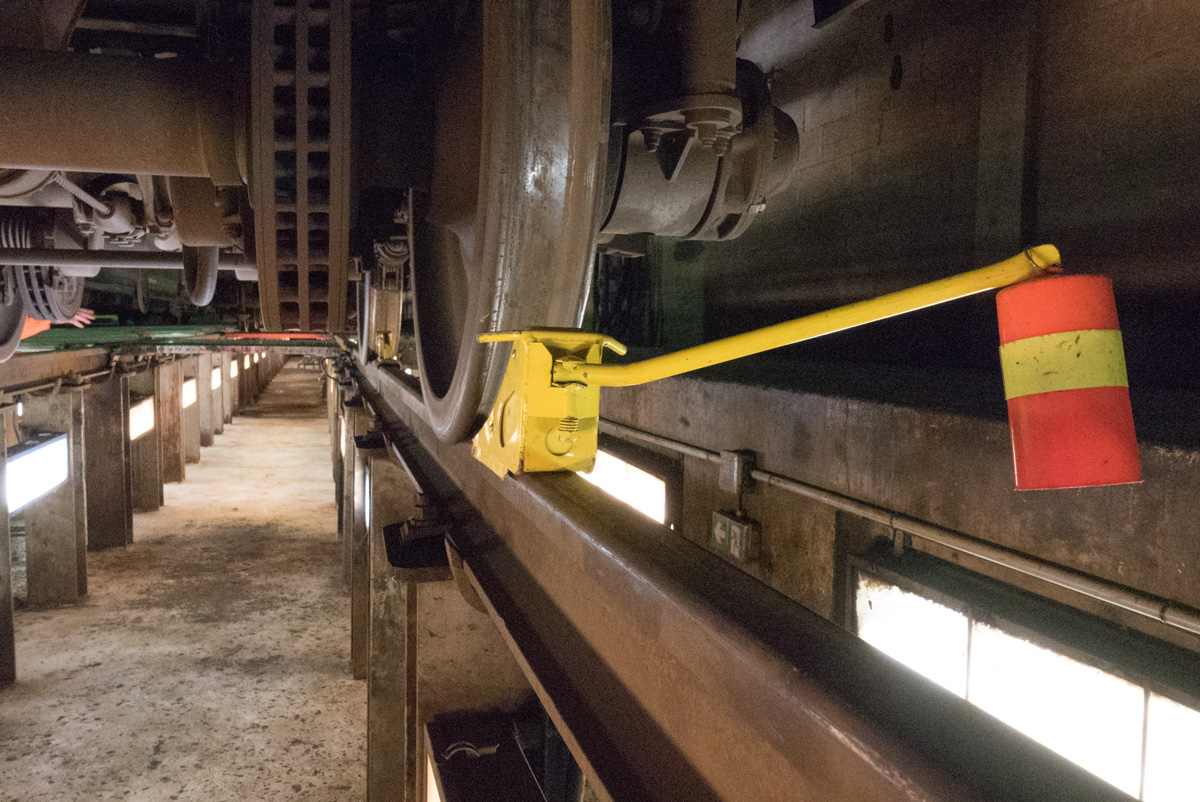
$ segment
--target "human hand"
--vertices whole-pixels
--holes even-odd
[[[82,328],[93,322],[95,318],[95,311],[84,308],[80,308],[74,316],[66,321],[77,328]]]

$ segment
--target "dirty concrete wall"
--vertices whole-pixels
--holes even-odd
[[[1200,506],[1193,489],[1200,485],[1200,451],[1142,444],[1143,484],[1059,491],[1015,492],[1010,441],[1005,422],[884,402],[681,377],[640,387],[607,389],[601,399],[603,418],[711,450],[750,449],[757,453],[759,467],[1153,595],[1200,608]],[[740,567],[822,615],[836,619],[840,568],[848,554],[864,552],[874,537],[889,536],[891,531],[785,491],[759,486],[744,497],[744,510],[762,526],[762,558]],[[681,534],[708,548],[712,511],[733,508],[734,497],[719,490],[717,465],[689,457],[683,460]],[[933,554],[1200,652],[1199,638],[941,549]]]

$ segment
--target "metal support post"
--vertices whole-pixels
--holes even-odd
[[[335,387],[332,403],[333,415],[331,423],[332,456],[337,512],[337,531],[340,538],[343,532],[343,524],[344,480],[345,468],[343,456],[345,448],[345,435],[339,400],[340,390]]]
[[[351,598],[351,669],[355,679],[366,679],[369,648],[369,590],[370,578],[368,550],[372,500],[369,493],[369,465],[367,456],[361,449],[353,448],[353,486],[352,524],[347,541],[350,553],[349,570]],[[357,410],[354,416],[354,434],[365,434],[371,426],[371,416],[363,410]]]
[[[255,402],[253,391],[254,377],[254,370],[256,366],[252,359],[246,355],[240,354],[235,357],[241,360],[241,368],[239,372],[237,391],[237,408],[240,412]]]
[[[341,466],[338,418],[338,405],[339,389],[335,380],[327,376],[324,382],[324,393],[327,410],[327,424],[330,435],[331,457],[333,476],[336,484],[341,472]],[[327,373],[331,368],[333,360],[323,360],[324,369]]]
[[[162,473],[164,482],[182,482],[185,478],[185,458],[182,413],[182,397],[183,375],[182,364],[177,360],[159,366],[157,373],[157,385],[156,424],[159,430],[162,455]]]
[[[163,503],[162,454],[157,410],[154,412],[154,426],[133,438],[131,443],[132,501],[134,512],[150,512],[159,509]],[[153,367],[130,377],[131,409],[148,400],[157,408],[161,400],[156,397],[158,367]]]
[[[341,486],[342,490],[341,503],[341,535],[343,543],[343,577],[344,587],[349,591],[351,579],[352,537],[355,502],[354,487],[354,444],[353,437],[355,429],[354,420],[357,410],[344,406],[344,401],[341,412],[342,430],[342,442],[341,447],[343,471]]]
[[[11,684],[16,680],[15,635],[13,613],[11,572],[11,542],[6,487],[6,451],[0,448],[0,689]],[[0,420],[6,432],[9,428],[9,408],[0,412]]]
[[[133,542],[132,505],[131,445],[129,437],[129,397],[127,376],[115,375],[100,383],[94,384],[86,391],[84,433],[87,538],[88,548],[93,551],[126,546]]]
[[[181,361],[183,384],[191,382],[192,392],[184,391],[182,415],[183,443],[185,463],[199,463],[201,455],[201,431],[199,393],[199,357],[194,356]]]
[[[225,352],[221,355],[222,377],[223,422],[230,425],[233,421],[234,401],[234,380],[232,376],[232,366],[234,355]]]
[[[23,397],[24,412],[20,423],[26,431],[65,433],[68,441],[68,469],[66,481],[26,507],[21,514],[25,522],[28,584],[27,599],[30,607],[42,607],[61,604],[73,604],[86,593],[86,561],[87,539],[85,474],[85,453],[83,441],[84,402],[82,391],[64,391],[52,395]]]
[[[415,620],[416,584],[402,579],[388,561],[383,534],[385,524],[409,519],[416,511],[416,496],[401,467],[387,458],[370,457],[370,494],[372,505],[369,546],[370,589],[369,656],[367,703],[367,802],[404,802],[415,768],[407,758],[411,750],[405,747],[415,741],[416,662],[407,658],[416,637]]]
[[[224,361],[224,354],[214,353],[211,355],[212,365],[211,375],[212,395],[212,423],[214,435],[222,435],[224,430],[225,416],[224,387],[227,382],[225,374]]]
[[[215,398],[212,385],[213,356],[210,352],[198,355],[197,378],[197,401],[200,435],[200,443],[202,447],[209,447],[213,445],[216,432],[214,408]]]
[[[230,400],[229,417],[231,422],[234,414],[242,410],[242,399],[241,388],[245,379],[243,375],[245,368],[245,361],[242,354],[234,353],[229,355],[230,374],[231,378],[230,385]],[[236,369],[236,376],[232,375]]]

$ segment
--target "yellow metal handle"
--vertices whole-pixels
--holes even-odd
[[[1053,245],[1040,245],[997,264],[889,294],[642,361],[622,365],[573,362],[555,362],[553,378],[554,383],[575,383],[593,386],[626,386],[642,384],[712,366],[990,290],[1004,287],[1043,275],[1060,265],[1060,254]]]
[[[506,332],[497,332],[485,333],[478,335],[477,340],[480,343],[513,342],[517,340],[521,335],[521,331],[510,331]]]

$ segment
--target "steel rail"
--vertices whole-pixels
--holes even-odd
[[[571,474],[541,474],[501,480],[472,458],[469,445],[445,445],[422,418],[411,388],[390,371],[353,365],[364,398],[420,477],[423,490],[442,508],[470,577],[540,698],[586,772],[608,799],[688,800],[1010,800],[1111,800],[1127,798],[1113,787],[987,715],[679,534],[648,520]]]
[[[1081,574],[1034,557],[983,541],[965,534],[782,475],[755,468],[749,475],[754,480],[823,503],[836,509],[852,513],[929,542],[936,543],[1123,609],[1136,613],[1190,633],[1200,635],[1200,612],[1166,599],[1146,594],[1085,574]],[[638,440],[682,454],[715,463],[720,463],[719,453],[607,420],[600,420],[600,430],[621,438]]]

